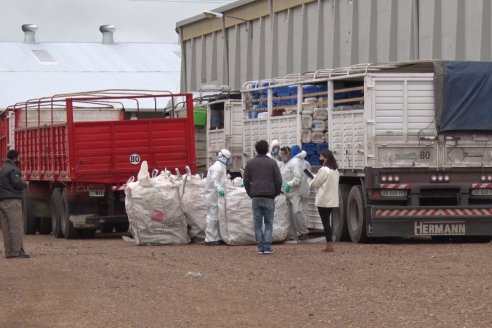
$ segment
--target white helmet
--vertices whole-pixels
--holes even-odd
[[[270,147],[271,145],[272,149],[274,146],[280,146],[280,142],[276,139],[272,140]]]
[[[232,165],[232,160],[230,151],[226,149],[223,149],[218,153],[217,160],[224,164],[229,166]]]

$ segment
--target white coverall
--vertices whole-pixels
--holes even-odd
[[[300,159],[295,157],[284,163],[280,168],[283,183],[288,183],[291,188],[289,192],[285,193],[289,207],[291,227],[291,238],[296,239],[302,235],[308,234],[309,232],[307,228],[306,221],[302,208],[303,208],[302,204],[303,198],[301,185],[304,173],[303,170],[305,168],[304,159]]]
[[[219,190],[223,190],[227,172],[225,164],[217,160],[213,165],[209,167],[206,180],[205,193],[205,199],[208,211],[206,219],[205,242],[209,242],[220,241],[221,239],[219,227],[218,204]]]
[[[306,221],[306,227],[308,222],[309,214],[309,209],[308,205],[309,197],[311,192],[309,182],[309,178],[304,172],[301,184],[302,207],[303,214]],[[307,169],[311,172],[311,166],[309,162],[305,160],[306,154],[304,150],[293,158],[300,162],[301,168],[302,170]]]
[[[279,168],[283,165],[283,162],[277,158],[277,157],[272,154],[274,146],[275,147],[280,145],[278,140],[273,140],[270,146],[270,150],[267,154],[268,157],[274,160],[277,164]]]

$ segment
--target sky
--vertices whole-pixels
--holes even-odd
[[[176,22],[190,18],[203,12],[212,10],[234,2],[234,0],[0,0],[0,42],[22,42],[25,37],[21,29],[22,24],[37,24],[36,42],[100,42],[102,38],[99,28],[100,25],[109,24],[115,25],[116,29],[114,36],[115,42],[133,42],[178,43],[178,36],[175,30]]]

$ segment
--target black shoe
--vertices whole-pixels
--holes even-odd
[[[205,242],[205,245],[210,246],[216,246],[221,244],[221,242],[219,241],[212,241],[208,242]]]
[[[19,253],[17,257],[18,258],[30,258],[32,257],[28,254],[22,249],[19,252]]]

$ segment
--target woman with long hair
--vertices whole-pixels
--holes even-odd
[[[323,225],[326,242],[326,247],[322,250],[329,253],[334,251],[332,235],[332,228],[330,224],[330,215],[333,208],[339,207],[339,191],[338,193],[339,175],[338,168],[336,160],[332,152],[327,149],[320,154],[320,159],[322,166],[310,184],[310,188],[318,188],[315,200],[315,207],[316,205]]]

